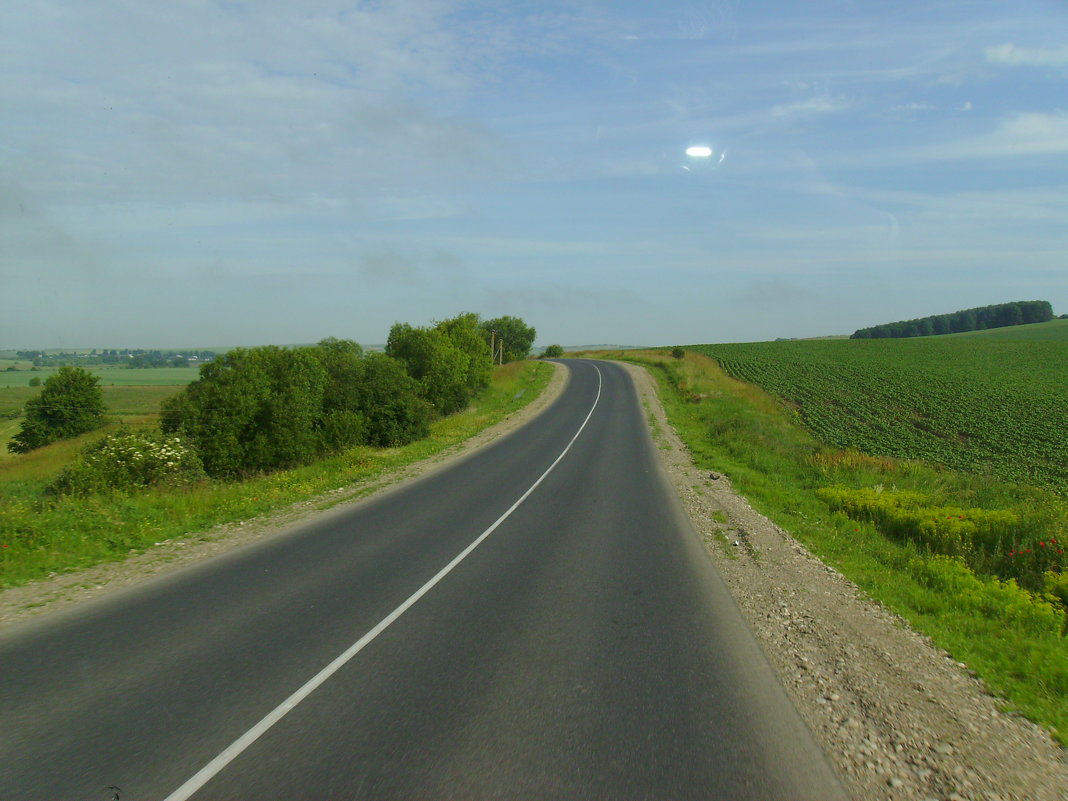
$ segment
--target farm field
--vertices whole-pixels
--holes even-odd
[[[1000,339],[1034,341],[1045,341],[1050,340],[1061,341],[1068,340],[1068,319],[1056,319],[1049,322],[999,328],[945,335],[943,339],[951,339],[973,337],[988,339]]]
[[[873,340],[826,340],[690,346],[690,350],[712,357],[734,378],[755,384],[786,402],[820,441],[834,447],[855,449],[871,455],[924,460],[971,472],[988,472],[1007,480],[1064,489],[1068,484],[1068,428],[1064,416],[1068,397],[1068,320],[955,336]]]
[[[133,369],[117,367],[92,367],[87,369],[99,377],[101,386],[183,386],[194,381],[198,377],[199,369],[194,367],[157,368]],[[9,372],[4,367],[15,362],[0,362],[0,389],[15,387],[28,387],[30,379],[36,377],[43,383],[55,372],[56,368],[41,368],[36,371],[30,371],[28,363],[18,363],[18,370]]]

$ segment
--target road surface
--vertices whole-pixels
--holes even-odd
[[[661,474],[640,405],[626,371],[611,363],[573,360],[565,393],[536,420],[447,469],[274,538],[82,606],[10,629],[0,637],[0,799],[26,800],[393,799],[845,799],[845,795],[769,668]]]

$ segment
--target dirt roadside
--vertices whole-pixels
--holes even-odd
[[[627,365],[647,413],[655,419],[654,437],[668,474],[699,536],[792,700],[854,799],[906,801],[1063,801],[1068,800],[1068,758],[1045,730],[1019,717],[1001,712],[998,702],[970,672],[895,615],[868,599],[854,584],[816,558],[786,532],[756,511],[732,488],[728,477],[699,470],[666,418],[653,381],[644,368]]]
[[[243,522],[225,525],[159,543],[150,549],[120,562],[104,563],[81,571],[59,574],[23,586],[0,590],[0,629],[46,613],[51,613],[258,541],[304,523],[326,510],[363,502],[383,491],[397,488],[428,473],[442,469],[529,421],[546,409],[562,392],[567,385],[569,370],[555,363],[555,369],[546,388],[539,397],[498,423],[469,439],[430,458],[366,482],[357,483],[298,503],[279,511]]]

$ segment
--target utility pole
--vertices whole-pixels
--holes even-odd
[[[495,330],[491,330],[491,364],[499,364],[503,365],[503,349],[504,341],[502,337],[499,341],[499,345],[497,338],[498,334]]]

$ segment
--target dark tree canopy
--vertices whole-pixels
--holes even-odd
[[[321,415],[327,380],[327,370],[306,349],[287,350],[274,346],[235,349],[201,368],[200,377],[179,395],[164,404],[161,425],[164,432],[191,438],[208,474],[215,476],[231,476],[292,466],[308,462],[322,451],[315,424]]]
[[[305,464],[321,456],[360,444],[387,446],[403,445],[428,434],[428,409],[417,393],[418,386],[407,374],[403,364],[383,354],[364,355],[362,348],[353,341],[328,339],[313,347],[286,349],[270,346],[233,350],[202,368],[199,379],[164,404],[161,426],[164,432],[188,438],[194,445],[209,476],[228,477]]]
[[[97,377],[81,367],[64,366],[45,381],[41,393],[27,402],[24,411],[25,419],[20,430],[9,442],[8,447],[11,452],[24,453],[59,440],[71,438],[100,427],[105,421],[105,408]]]
[[[357,342],[327,337],[314,346],[287,349],[271,346],[232,350],[201,367],[199,379],[162,405],[161,428],[165,434],[177,435],[194,447],[208,476],[231,477],[300,465],[356,445],[397,447],[429,435],[431,416],[447,415],[464,409],[475,394],[489,385],[492,366],[486,328],[476,313],[463,313],[425,328],[397,322],[390,331],[385,353],[366,353]],[[516,318],[505,317],[491,322],[506,334],[506,358],[524,358],[533,341],[534,330]]]
[[[901,338],[963,332],[1045,322],[1054,319],[1051,304],[1046,301],[1021,301],[962,310],[952,313],[879,325],[858,330],[850,337],[854,339],[873,338]]]
[[[446,415],[462,410],[477,392],[488,386],[491,368],[489,348],[483,338],[477,314],[465,313],[438,323],[433,327],[414,327],[407,323],[397,323],[391,328],[386,347],[386,354],[404,363],[410,376],[418,383],[421,395],[439,415]]]
[[[499,349],[503,340],[502,356],[504,362],[524,360],[528,357],[536,336],[536,328],[527,325],[520,317],[504,316],[484,321],[482,325],[485,340],[489,342],[493,341]]]

